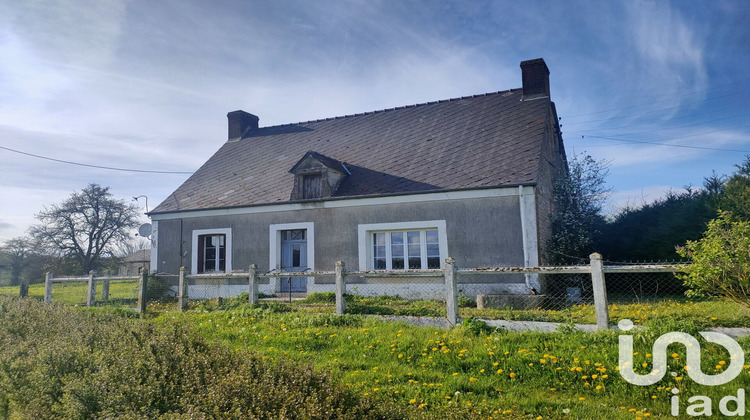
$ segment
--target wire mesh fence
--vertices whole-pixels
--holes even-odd
[[[193,275],[184,272],[180,275],[163,273],[152,275],[142,285],[139,278],[91,277],[67,277],[49,278],[47,284],[31,284],[28,296],[73,305],[121,305],[142,307],[139,298],[142,292],[143,299],[177,301],[178,308],[188,308],[187,302],[227,301],[233,303],[274,302],[290,304],[301,310],[317,312],[428,317],[443,317],[454,323],[461,318],[495,319],[600,324],[604,315],[606,326],[624,318],[641,321],[656,317],[683,316],[686,310],[716,319],[716,313],[730,307],[729,303],[714,298],[690,296],[680,276],[683,266],[679,264],[631,264],[610,262],[578,266],[456,268],[451,258],[445,269],[354,271],[337,264],[337,271],[289,273],[279,272],[259,273],[253,265],[248,272],[239,272]],[[0,288],[0,294],[18,295],[19,287]],[[731,310],[724,321],[718,323],[732,324]],[[603,305],[608,310],[603,315],[599,311]],[[601,284],[598,298],[596,284]]]
[[[644,307],[634,308],[637,304],[688,304],[697,301],[685,295],[686,289],[677,274],[682,269],[679,264],[602,264],[601,258],[597,256],[598,266],[593,261],[588,265],[545,267],[507,267],[455,268],[451,262],[451,268],[427,270],[402,270],[348,271],[342,267],[335,272],[269,273],[242,272],[206,275],[183,275],[183,300],[203,300],[233,298],[247,294],[248,302],[277,301],[313,311],[374,315],[396,315],[465,318],[472,317],[492,319],[568,322],[607,325],[609,314],[596,312],[598,308],[608,303],[614,320],[644,311]],[[181,288],[174,285],[171,290],[179,296]],[[448,286],[448,271],[455,290]],[[600,297],[596,297],[596,284],[600,284]],[[342,307],[338,306],[339,294]]]
[[[406,270],[399,272],[380,272],[348,273],[346,277],[345,288],[346,313],[372,315],[419,316],[446,317],[446,291],[443,270]]]

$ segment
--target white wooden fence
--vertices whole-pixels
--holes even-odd
[[[449,325],[455,325],[459,322],[458,311],[458,290],[459,278],[464,275],[553,274],[591,274],[597,322],[597,329],[609,329],[608,305],[605,278],[605,273],[644,273],[677,272],[682,271],[682,265],[638,265],[604,266],[601,254],[595,253],[590,256],[590,264],[577,266],[456,268],[454,258],[446,258],[445,269],[384,271],[379,270],[367,271],[347,271],[343,261],[336,262],[334,271],[300,272],[283,272],[259,273],[256,265],[252,263],[247,273],[231,273],[188,275],[182,267],[180,271],[178,290],[179,306],[181,310],[187,308],[189,299],[188,284],[190,280],[213,279],[246,278],[248,282],[248,303],[253,304],[258,303],[258,284],[269,284],[271,279],[285,277],[312,277],[333,276],[335,280],[335,305],[337,314],[346,314],[346,303],[344,297],[346,292],[347,278],[355,277],[369,279],[381,283],[388,279],[435,278],[444,284],[447,318]]]
[[[120,280],[135,280],[139,281],[138,296],[138,304],[136,308],[138,312],[144,313],[146,309],[146,305],[147,301],[146,296],[148,274],[144,272],[141,276],[102,276],[96,277],[94,271],[90,271],[88,276],[77,276],[54,277],[51,271],[47,273],[45,281],[45,288],[44,303],[52,303],[52,287],[54,283],[79,282],[88,282],[88,288],[86,305],[90,307],[96,305],[97,301],[96,297],[97,283],[101,282],[102,286],[101,297],[101,301],[105,302],[109,302],[109,287],[111,281]]]

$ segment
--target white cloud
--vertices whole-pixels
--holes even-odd
[[[690,22],[676,9],[664,2],[635,1],[626,3],[627,20],[633,39],[634,46],[641,59],[633,62],[629,71],[633,75],[626,81],[630,88],[634,87],[646,97],[675,97],[675,103],[679,104],[684,98],[678,97],[690,91],[701,91],[707,87],[708,79],[704,53],[705,47],[704,34],[700,33],[701,27],[694,22]]]

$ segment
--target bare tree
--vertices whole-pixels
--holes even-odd
[[[28,263],[33,251],[33,247],[31,242],[28,238],[22,237],[16,237],[5,241],[0,250],[6,257],[9,263],[11,278],[11,285],[20,285],[20,296],[25,297],[28,293],[28,279],[22,279],[22,275]]]
[[[30,234],[49,251],[74,259],[83,273],[98,269],[102,264],[102,259],[112,255],[121,243],[130,240],[130,230],[138,226],[138,208],[121,200],[114,199],[108,188],[92,183],[79,193],[75,192],[67,199],[59,204],[54,204],[35,216],[41,223],[30,227]]]

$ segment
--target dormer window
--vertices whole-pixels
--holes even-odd
[[[349,174],[348,170],[344,164],[336,160],[313,151],[309,151],[299,160],[289,172],[295,175],[293,190],[291,193],[291,200],[297,200],[316,199],[332,197],[345,177]]]
[[[322,175],[318,173],[319,174],[314,174],[302,175],[302,199],[306,199],[321,198],[322,192],[322,183],[321,181]]]

